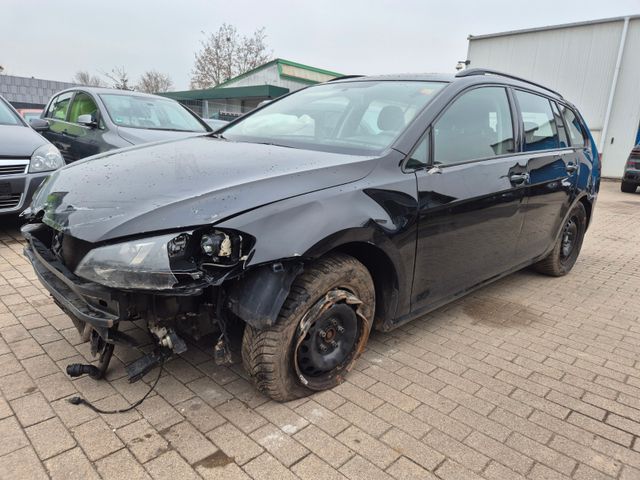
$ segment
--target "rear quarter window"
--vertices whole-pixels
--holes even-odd
[[[581,147],[585,145],[585,137],[583,129],[577,116],[573,111],[564,105],[560,105],[560,110],[566,124],[569,136],[569,140],[572,146]]]

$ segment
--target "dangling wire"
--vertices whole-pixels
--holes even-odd
[[[129,411],[133,409],[142,404],[144,400],[148,397],[155,388],[161,376],[164,367],[164,363],[162,363],[159,368],[159,372],[157,377],[152,385],[145,395],[140,399],[126,408],[113,410],[104,410],[97,407],[87,400],[81,397],[77,396],[72,397],[67,399],[68,402],[74,405],[84,405],[96,412],[102,414],[111,414],[124,413]]]

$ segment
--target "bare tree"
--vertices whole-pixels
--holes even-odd
[[[112,83],[112,88],[123,90],[134,90],[134,87],[129,84],[130,80],[128,74],[124,68],[125,67],[115,67],[109,72],[102,72],[103,75],[109,79]]]
[[[173,82],[169,76],[154,70],[146,71],[141,77],[135,89],[147,93],[157,93],[170,91],[173,87]]]
[[[95,75],[91,75],[88,71],[77,71],[73,79],[74,82],[83,85],[88,86],[101,87],[105,86],[105,82],[99,77]]]
[[[266,37],[264,28],[258,29],[249,37],[239,34],[234,26],[224,23],[217,32],[212,33],[201,42],[201,50],[195,54],[195,63],[192,73],[191,88],[207,88],[216,86],[233,77],[250,70],[270,60],[272,55],[265,41]]]

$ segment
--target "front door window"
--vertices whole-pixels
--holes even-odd
[[[446,165],[493,157],[514,152],[514,140],[512,119],[506,90],[501,87],[484,87],[471,90],[457,99],[434,124],[434,164]]]

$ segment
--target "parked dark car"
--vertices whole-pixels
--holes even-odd
[[[623,178],[621,184],[621,191],[625,193],[634,193],[640,184],[640,144],[637,144],[632,150],[626,163]]]
[[[42,119],[37,119],[30,122],[31,126],[58,147],[68,163],[96,154],[119,148],[146,143],[186,137],[213,131],[210,127],[194,113],[176,101],[168,98],[136,92],[101,88],[81,87],[62,91],[51,98],[42,115]]]
[[[172,354],[187,350],[186,338],[216,334],[211,344],[217,362],[229,362],[239,350],[246,368],[260,390],[276,400],[287,400],[340,384],[366,345],[371,328],[388,331],[501,277],[528,266],[553,277],[567,274],[576,262],[596,200],[599,184],[598,155],[582,117],[574,106],[554,91],[504,74],[474,68],[453,76],[425,75],[345,78],[306,88],[267,104],[213,134],[98,156],[70,165],[51,176],[32,203],[23,232],[29,243],[25,251],[43,284],[82,331],[90,324],[92,349],[98,357],[97,365],[72,365],[68,373],[102,376],[115,343],[129,346],[137,343],[117,328],[121,322],[143,319],[159,347],[126,367],[133,381]]]
[[[52,171],[65,165],[59,150],[31,128],[27,124],[14,108],[5,99],[0,96],[0,215],[17,214],[29,205],[33,193],[44,179]]]

